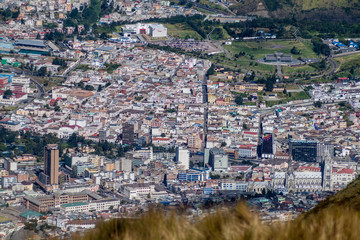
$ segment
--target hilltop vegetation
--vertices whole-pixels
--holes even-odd
[[[321,202],[313,209],[306,214],[304,215],[307,217],[311,217],[311,215],[316,214],[324,210],[329,209],[341,207],[342,208],[347,208],[351,210],[356,212],[360,212],[360,178],[358,178],[358,179],[349,184],[346,188],[330,198],[327,199]]]
[[[289,239],[319,239],[323,240],[330,239],[358,239],[360,232],[360,181],[358,178],[346,188],[334,196],[322,202],[311,211],[299,217],[293,221],[284,223],[275,223],[270,225],[262,223],[258,215],[251,212],[245,204],[241,203],[234,209],[223,210],[209,215],[202,219],[194,222],[190,221],[182,215],[174,212],[166,215],[158,211],[152,211],[138,219],[121,219],[113,220],[98,225],[96,229],[87,233],[82,237],[75,235],[73,239],[87,239],[91,240],[102,239],[174,239],[240,239],[253,240],[278,239],[282,240]]]
[[[355,22],[359,19],[360,2],[356,0],[246,0],[242,1],[237,1],[237,3],[231,6],[231,9],[239,15],[244,15],[250,12],[254,15],[263,16],[282,18],[291,17],[295,17],[299,19],[305,19],[331,20],[335,21],[339,19]]]

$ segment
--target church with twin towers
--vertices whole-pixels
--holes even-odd
[[[296,170],[294,166],[291,166],[285,171],[274,172],[271,182],[271,187],[274,191],[281,192],[310,192],[333,191],[333,165],[334,149],[332,145],[324,144],[318,142],[306,141],[298,141],[290,143],[290,149]],[[300,158],[304,162],[312,162],[311,166],[297,164]]]

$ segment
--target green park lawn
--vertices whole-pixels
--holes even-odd
[[[180,39],[192,38],[197,40],[201,40],[203,38],[186,23],[178,23],[176,24],[163,24],[167,27],[168,31],[168,35],[169,35],[175,38],[182,38]]]
[[[267,107],[271,107],[280,104],[284,104],[291,101],[301,100],[310,99],[310,96],[304,91],[300,91],[302,92],[294,92],[286,94],[286,95],[282,93],[277,93],[278,97],[282,99],[278,100],[270,101],[266,101],[266,105]]]
[[[302,73],[306,72],[311,73],[316,71],[316,69],[309,65],[304,65],[300,66],[292,66],[294,67],[287,66],[283,66],[282,69],[283,74],[287,74]]]
[[[267,54],[272,54],[277,52],[281,52],[285,54],[291,54],[291,50],[294,46],[300,51],[300,55],[293,55],[294,58],[302,57],[303,58],[316,58],[317,56],[313,51],[310,42],[306,41],[300,42],[301,41],[285,40],[286,41],[278,40],[269,40],[267,41],[255,41],[233,42],[232,45],[226,46],[224,47],[233,54],[236,54],[240,52],[245,52],[247,55],[252,56],[256,59],[259,58],[263,58]]]
[[[340,63],[340,68],[338,72],[338,74],[345,76],[349,75],[347,74],[359,75],[360,73],[360,54],[356,54],[352,55],[349,55],[341,57],[335,58],[335,60],[339,65]]]

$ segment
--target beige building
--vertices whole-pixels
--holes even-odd
[[[234,88],[233,86],[232,91],[241,92],[260,92],[264,90],[264,85],[260,84],[241,84],[237,85],[234,85]]]
[[[192,133],[188,135],[187,143],[188,145],[188,149],[192,151],[193,152],[202,150],[201,149],[202,145],[202,141],[199,134],[197,133]]]
[[[57,144],[49,144],[45,147],[44,166],[44,174],[48,176],[48,178],[46,184],[52,184],[50,185],[56,184],[56,186],[59,182],[58,179],[59,173],[58,171],[59,167],[59,150]]]

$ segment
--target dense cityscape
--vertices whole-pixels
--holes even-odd
[[[50,0],[0,0],[0,178],[0,239],[39,239],[51,237],[68,238],[73,234],[93,229],[101,221],[117,218],[136,218],[154,208],[164,211],[181,211],[188,219],[197,219],[243,201],[267,223],[289,221],[310,210],[323,200],[341,190],[358,177],[360,154],[360,127],[359,36],[345,31],[341,34],[316,31],[322,36],[316,36],[300,24],[274,21],[272,26],[256,13],[269,9],[260,2],[253,11],[243,15],[236,7],[237,1],[206,1]]]

